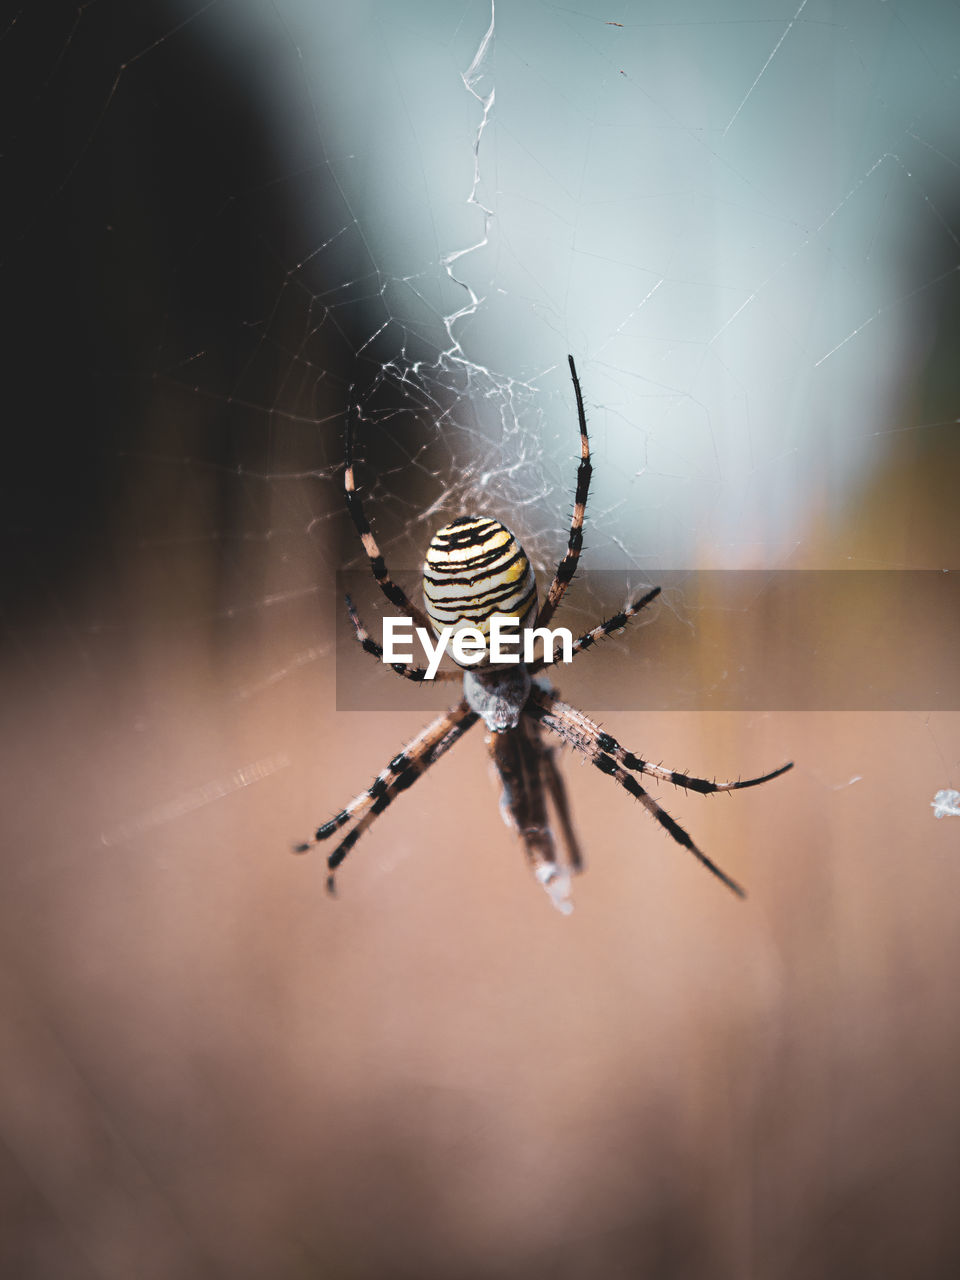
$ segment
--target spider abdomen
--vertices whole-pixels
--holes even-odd
[[[462,516],[440,529],[434,536],[428,548],[424,568],[424,600],[428,617],[438,634],[444,626],[470,626],[488,636],[491,617],[501,615],[519,618],[521,628],[532,623],[537,611],[537,588],[532,566],[514,534],[498,521],[483,516]]]

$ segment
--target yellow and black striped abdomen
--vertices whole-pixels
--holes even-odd
[[[510,530],[495,520],[478,516],[463,516],[437,531],[429,546],[424,567],[424,597],[427,614],[437,632],[444,626],[472,626],[489,636],[489,619],[496,614],[518,617],[523,625],[532,625],[537,610],[537,590],[533,570],[521,546]]]

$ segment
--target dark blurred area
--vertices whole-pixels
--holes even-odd
[[[4,490],[3,842],[0,974],[4,1046],[0,1095],[0,1274],[32,1280],[583,1277],[949,1277],[960,1273],[959,819],[933,820],[932,795],[960,777],[956,713],[612,713],[604,722],[632,749],[706,776],[748,775],[796,759],[788,777],[735,798],[659,797],[717,861],[750,886],[748,902],[735,902],[598,772],[565,765],[589,864],[570,921],[552,913],[499,816],[478,730],[386,815],[343,869],[339,902],[324,897],[324,864],[286,851],[372,778],[429,713],[335,714],[333,571],[342,564],[340,492],[318,474],[339,456],[340,432],[316,424],[343,411],[363,309],[333,328],[311,308],[323,278],[290,289],[291,267],[345,219],[319,154],[326,124],[315,118],[282,149],[264,122],[256,32],[221,57],[204,8],[185,24],[182,5],[50,4],[22,9],[0,43],[5,188],[0,279],[8,318]],[[956,289],[930,302],[928,357],[903,393],[905,421],[943,425],[904,432],[849,502],[827,494],[810,519],[811,560],[868,549],[889,567],[941,567],[956,538]],[[564,678],[564,694],[589,712],[604,650]],[[937,617],[916,619],[930,661],[950,663],[956,640]],[[265,27],[285,74],[298,65],[277,20]],[[630,681],[629,639],[616,658]]]
[[[173,10],[163,16],[152,7],[103,4],[82,15],[72,5],[26,7],[8,33],[3,83],[5,120],[19,123],[3,156],[9,197],[3,204],[4,298],[7,309],[10,407],[4,501],[7,609],[49,610],[60,593],[115,553],[130,480],[128,456],[156,446],[177,449],[176,425],[169,424],[166,441],[150,440],[151,373],[170,338],[199,346],[243,289],[253,293],[252,315],[265,307],[256,272],[235,271],[240,237],[222,253],[200,256],[189,251],[236,185],[242,168],[262,147],[252,107],[214,60],[191,53],[189,41],[165,41],[144,55],[134,75],[128,61],[170,29]],[[227,367],[243,355],[221,342],[218,356]],[[168,515],[155,511],[158,533]]]
[[[125,573],[143,579],[145,560],[137,543],[206,538],[220,543],[210,563],[222,580],[214,589],[227,599],[251,569],[251,491],[269,467],[295,460],[304,469],[321,461],[323,440],[313,424],[328,400],[316,387],[324,378],[343,391],[351,375],[342,347],[324,344],[325,361],[311,369],[307,304],[284,325],[274,317],[291,262],[306,244],[302,201],[307,191],[318,227],[330,221],[329,185],[306,141],[294,134],[282,146],[265,122],[265,80],[271,65],[253,31],[240,32],[227,47],[202,6],[100,4],[80,10],[69,4],[25,7],[7,33],[2,89],[8,134],[3,163],[9,197],[3,202],[3,294],[8,316],[7,457],[3,493],[5,610],[37,620],[56,612],[79,581],[89,590],[106,578],[106,608],[116,607]],[[309,373],[282,397],[284,336],[301,346]],[[191,600],[180,607],[186,617],[197,611]],[[282,46],[282,28],[269,33]]]

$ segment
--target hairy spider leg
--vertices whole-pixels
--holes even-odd
[[[402,749],[377,776],[371,785],[331,819],[318,828],[313,839],[295,846],[294,853],[305,853],[356,818],[357,824],[326,859],[331,873],[341,863],[360,836],[401,791],[407,789],[475,723],[478,718],[463,699],[434,720]]]
[[[622,611],[583,634],[574,641],[571,648],[571,658],[578,653],[590,648],[599,640],[624,627],[630,619],[638,613],[662,592],[659,586],[649,591]],[[531,675],[538,673],[548,664],[545,656],[528,665],[528,669]]]
[[[768,773],[753,778],[730,781],[720,781],[703,779],[647,761],[622,747],[614,737],[607,733],[576,708],[559,700],[552,692],[535,685],[531,692],[531,700],[546,713],[563,721],[567,729],[567,741],[572,734],[578,737],[579,750],[598,751],[609,755],[625,768],[638,773],[650,775],[684,789],[704,794],[728,792],[754,787],[780,776],[793,768],[793,763],[789,762]]]
[[[609,775],[630,794],[636,798],[677,843],[687,849],[709,870],[739,897],[746,897],[744,889],[697,847],[690,836],[653,798],[647,791],[610,756],[591,747],[578,732],[573,731],[562,716],[535,704],[529,709],[532,715],[554,731],[584,756],[602,772]]]
[[[384,595],[402,616],[410,616],[416,625],[429,630],[430,624],[423,612],[411,602],[401,587],[391,578],[384,558],[365,515],[359,492],[356,487],[354,468],[352,426],[349,421],[345,430],[345,457],[344,486],[347,507],[368,558],[374,578]]]
[[[555,809],[566,849],[570,867],[573,872],[579,874],[584,869],[584,861],[579,842],[573,827],[566,787],[557,763],[555,748],[543,743],[541,762],[541,774]]]
[[[581,550],[583,538],[582,533],[592,471],[588,433],[582,393],[573,357],[567,355],[575,392],[581,440],[581,459],[578,467],[574,505],[567,550],[559,564],[536,623],[537,627],[547,625],[552,617],[575,573]]]
[[[415,757],[410,757],[406,767],[398,771],[384,793],[377,798],[369,810],[327,858],[328,874],[326,882],[327,891],[333,896],[336,890],[334,873],[363,833],[392,802],[400,792],[407,789],[462,737],[465,732],[475,723],[477,718],[474,713],[469,712],[462,721],[454,724],[436,746],[425,750]]]
[[[566,915],[573,909],[569,899],[569,875],[558,861],[547,812],[542,769],[542,747],[538,726],[523,718],[516,728],[504,732],[490,731],[486,736],[486,743],[500,779],[502,790],[500,809],[503,820],[520,834],[536,877],[546,890],[554,906]]]
[[[357,639],[364,650],[382,661],[383,657],[383,649],[368,633],[353,604],[351,597],[347,594],[345,598],[349,614]],[[427,677],[427,669],[398,662],[389,664],[392,670],[400,676],[414,682],[422,683]],[[462,672],[445,669],[439,669],[433,677],[433,681],[447,681],[462,680]]]

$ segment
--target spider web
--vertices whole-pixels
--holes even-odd
[[[79,1240],[96,1275],[304,1275],[354,1228],[371,1252],[350,1274],[386,1275],[407,1247],[410,1274],[503,1273],[515,1244],[526,1275],[587,1207],[613,1251],[638,1213],[664,1206],[663,1250],[642,1265],[584,1263],[583,1274],[701,1274],[726,1255],[726,1235],[697,1263],[671,1238],[670,1179],[697,1152],[696,1183],[721,1189],[711,1223],[737,1222],[750,1204],[760,1261],[737,1256],[724,1272],[778,1274],[769,1259],[814,1255],[812,1230],[787,1231],[791,1206],[892,1200],[876,1221],[926,1221],[935,1197],[901,1208],[955,1173],[955,837],[960,737],[941,674],[955,670],[956,607],[940,592],[900,593],[898,573],[957,568],[960,16],[936,0],[614,3],[274,0],[51,1],[16,10],[0,31],[0,157],[5,173],[0,269],[6,313],[3,981],[12,1038],[25,1045],[0,1123],[24,1239],[56,1269]],[[595,462],[582,565],[559,620],[577,629],[671,571],[886,571],[890,586],[857,600],[857,629],[821,605],[817,632],[752,588],[702,628],[681,580],[667,618],[732,659],[726,632],[748,635],[747,670],[814,654],[835,689],[862,664],[862,635],[896,627],[895,667],[924,671],[932,698],[895,714],[704,714],[726,674],[685,658],[690,711],[611,724],[624,743],[693,773],[759,772],[794,756],[796,770],[724,813],[703,845],[739,875],[750,857],[751,923],[701,910],[694,939],[659,902],[695,892],[652,835],[632,859],[635,812],[583,775],[571,787],[591,867],[579,899],[605,927],[572,961],[511,877],[516,852],[465,742],[365,840],[339,914],[322,915],[323,867],[284,854],[360,788],[447,695],[406,686],[360,653],[347,635],[336,575],[354,571],[370,630],[382,606],[342,502],[343,431],[357,432],[362,498],[393,573],[414,594],[428,538],[449,517],[480,510],[510,524],[544,579],[566,546],[579,441],[566,353],[578,360]],[[736,1201],[744,1112],[704,1140],[677,1065],[709,1060],[699,1111],[746,1087],[783,1122],[784,1180]],[[637,705],[670,653],[651,661],[654,627],[578,660],[563,693],[586,710]],[[949,1142],[937,1177],[871,1177],[872,1141],[915,1125],[917,1170]],[[552,1145],[570,1109],[610,1100],[595,1153],[568,1162]],[[417,1254],[448,1194],[472,1207],[450,1227],[451,1257]],[[811,1097],[835,1125],[842,1157],[832,1161],[806,1139]],[[470,911],[410,947],[409,923],[467,899]],[[491,972],[523,1013],[484,1030]],[[343,681],[385,712],[337,716]],[[888,1019],[881,980],[894,966],[906,986]],[[526,1047],[502,1072],[490,1045]],[[655,1171],[634,1196],[639,1151]],[[383,985],[383,1007],[349,1021]],[[916,1239],[905,1269],[940,1237]],[[662,998],[634,975],[662,974]],[[542,1155],[535,1178],[514,1153]]]
[[[11,440],[8,543],[14,648],[33,657],[37,634],[104,671],[142,626],[173,646],[212,634],[229,649],[221,695],[247,700],[334,656],[333,630],[349,642],[334,574],[366,565],[341,503],[342,439],[348,422],[357,433],[363,498],[394,573],[415,594],[424,547],[438,524],[462,512],[493,511],[513,526],[543,577],[565,546],[578,442],[565,353],[578,357],[596,463],[581,576],[568,598],[566,623],[577,629],[671,569],[949,569],[955,551],[956,393],[952,356],[958,282],[956,13],[938,3],[840,10],[808,0],[776,17],[763,6],[605,6],[360,4],[342,8],[281,0],[115,6],[100,2],[16,14],[0,47],[8,61],[8,167],[20,197],[8,205],[4,264],[9,296],[22,306],[16,403],[26,428]],[[339,683],[368,706],[430,701],[341,652]],[[361,605],[374,621],[383,604],[369,583]],[[682,590],[663,599],[689,629]],[[825,657],[836,685],[843,653]]]
[[[331,6],[242,0],[229,4],[156,4],[125,24],[110,5],[63,6],[61,30],[22,11],[5,33],[8,58],[33,64],[33,107],[16,106],[12,154],[47,141],[38,122],[71,102],[62,156],[31,157],[42,178],[12,210],[7,259],[39,282],[47,213],[97,205],[96,252],[122,270],[153,253],[117,309],[137,312],[130,342],[108,324],[95,358],[114,403],[91,424],[123,490],[152,481],[181,495],[197,483],[217,486],[216,511],[196,514],[210,540],[283,545],[283,568],[239,565],[224,611],[262,610],[360,558],[327,542],[331,518],[345,539],[338,480],[344,424],[353,419],[367,457],[362,490],[385,551],[413,588],[426,541],[444,517],[493,507],[509,516],[540,571],[554,564],[565,539],[577,437],[564,353],[576,353],[588,403],[596,463],[585,564],[589,569],[950,567],[950,533],[934,526],[918,547],[892,549],[852,527],[818,539],[815,526],[845,510],[909,432],[937,451],[953,418],[947,392],[922,405],[904,403],[916,371],[942,359],[942,317],[956,301],[958,240],[954,217],[955,15],[941,5],[887,5],[854,14],[807,2],[775,18],[764,7],[631,9],[428,4]],[[126,192],[111,204],[97,182],[146,183],[148,211]],[[163,521],[140,512],[139,544],[164,540]],[[115,388],[133,380],[141,422],[133,424]],[[137,165],[156,164],[164,179],[154,189]],[[216,164],[221,129],[238,136]],[[278,590],[256,591],[272,571]],[[97,626],[94,608],[77,625]]]

